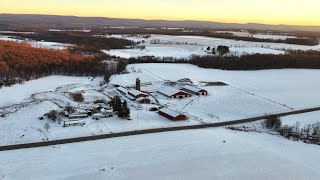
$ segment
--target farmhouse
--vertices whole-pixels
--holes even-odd
[[[133,99],[141,98],[139,97],[144,97],[144,98],[148,97],[148,95],[140,91],[133,89],[132,89],[127,93],[130,95],[133,97],[135,98]]]
[[[208,91],[200,88],[198,87],[193,86],[189,85],[185,85],[187,86],[183,86],[182,90],[187,92],[190,93],[201,96],[202,95],[206,96],[207,94],[208,96]]]
[[[183,99],[189,97],[193,96],[192,95],[184,91],[180,90],[170,87],[167,87],[163,88],[159,90],[158,89],[158,93],[159,93],[166,96],[167,97],[172,98]]]
[[[186,116],[182,114],[167,108],[163,108],[159,110],[159,114],[164,117],[170,120],[175,121],[182,121],[187,119],[187,116]]]

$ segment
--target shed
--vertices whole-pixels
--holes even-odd
[[[69,119],[73,119],[86,118],[88,117],[88,114],[72,114],[74,115],[69,115]]]
[[[168,87],[164,87],[166,88],[163,88],[159,90],[158,89],[158,93],[159,93],[166,96],[167,97],[172,98],[183,99],[189,97],[193,96],[192,95],[184,91],[176,89],[177,88]]]
[[[204,89],[202,89],[198,87],[189,85],[186,85],[182,87],[182,90],[187,92],[190,93],[201,96],[202,95],[206,96],[207,94],[208,96],[208,91]]]
[[[170,120],[175,121],[182,121],[187,119],[187,116],[182,114],[170,109],[166,108],[163,108],[159,110],[159,114],[164,117]]]

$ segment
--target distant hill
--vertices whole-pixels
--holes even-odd
[[[280,25],[274,25],[258,24],[250,23],[246,24],[228,23],[224,23],[204,21],[178,21],[156,20],[130,19],[109,18],[97,17],[85,17],[67,16],[45,15],[37,15],[29,14],[31,15],[13,14],[0,14],[0,30],[8,30],[23,29],[27,30],[40,29],[67,29],[78,28],[86,29],[102,27],[116,27],[120,26],[139,27],[163,27],[186,28],[199,28],[222,29],[244,29],[265,30],[288,31],[309,31],[320,32],[320,26],[302,26]]]

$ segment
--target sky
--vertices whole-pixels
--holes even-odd
[[[105,17],[138,19],[153,19],[176,20],[199,20],[234,23],[252,23],[275,24],[300,25],[311,25],[320,26],[320,0],[0,0],[0,13],[29,14],[42,14],[65,15],[70,15],[92,17]]]

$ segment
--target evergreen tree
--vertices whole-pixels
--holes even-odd
[[[123,118],[127,119],[130,118],[130,109],[128,108],[127,101],[124,101],[123,104]]]

